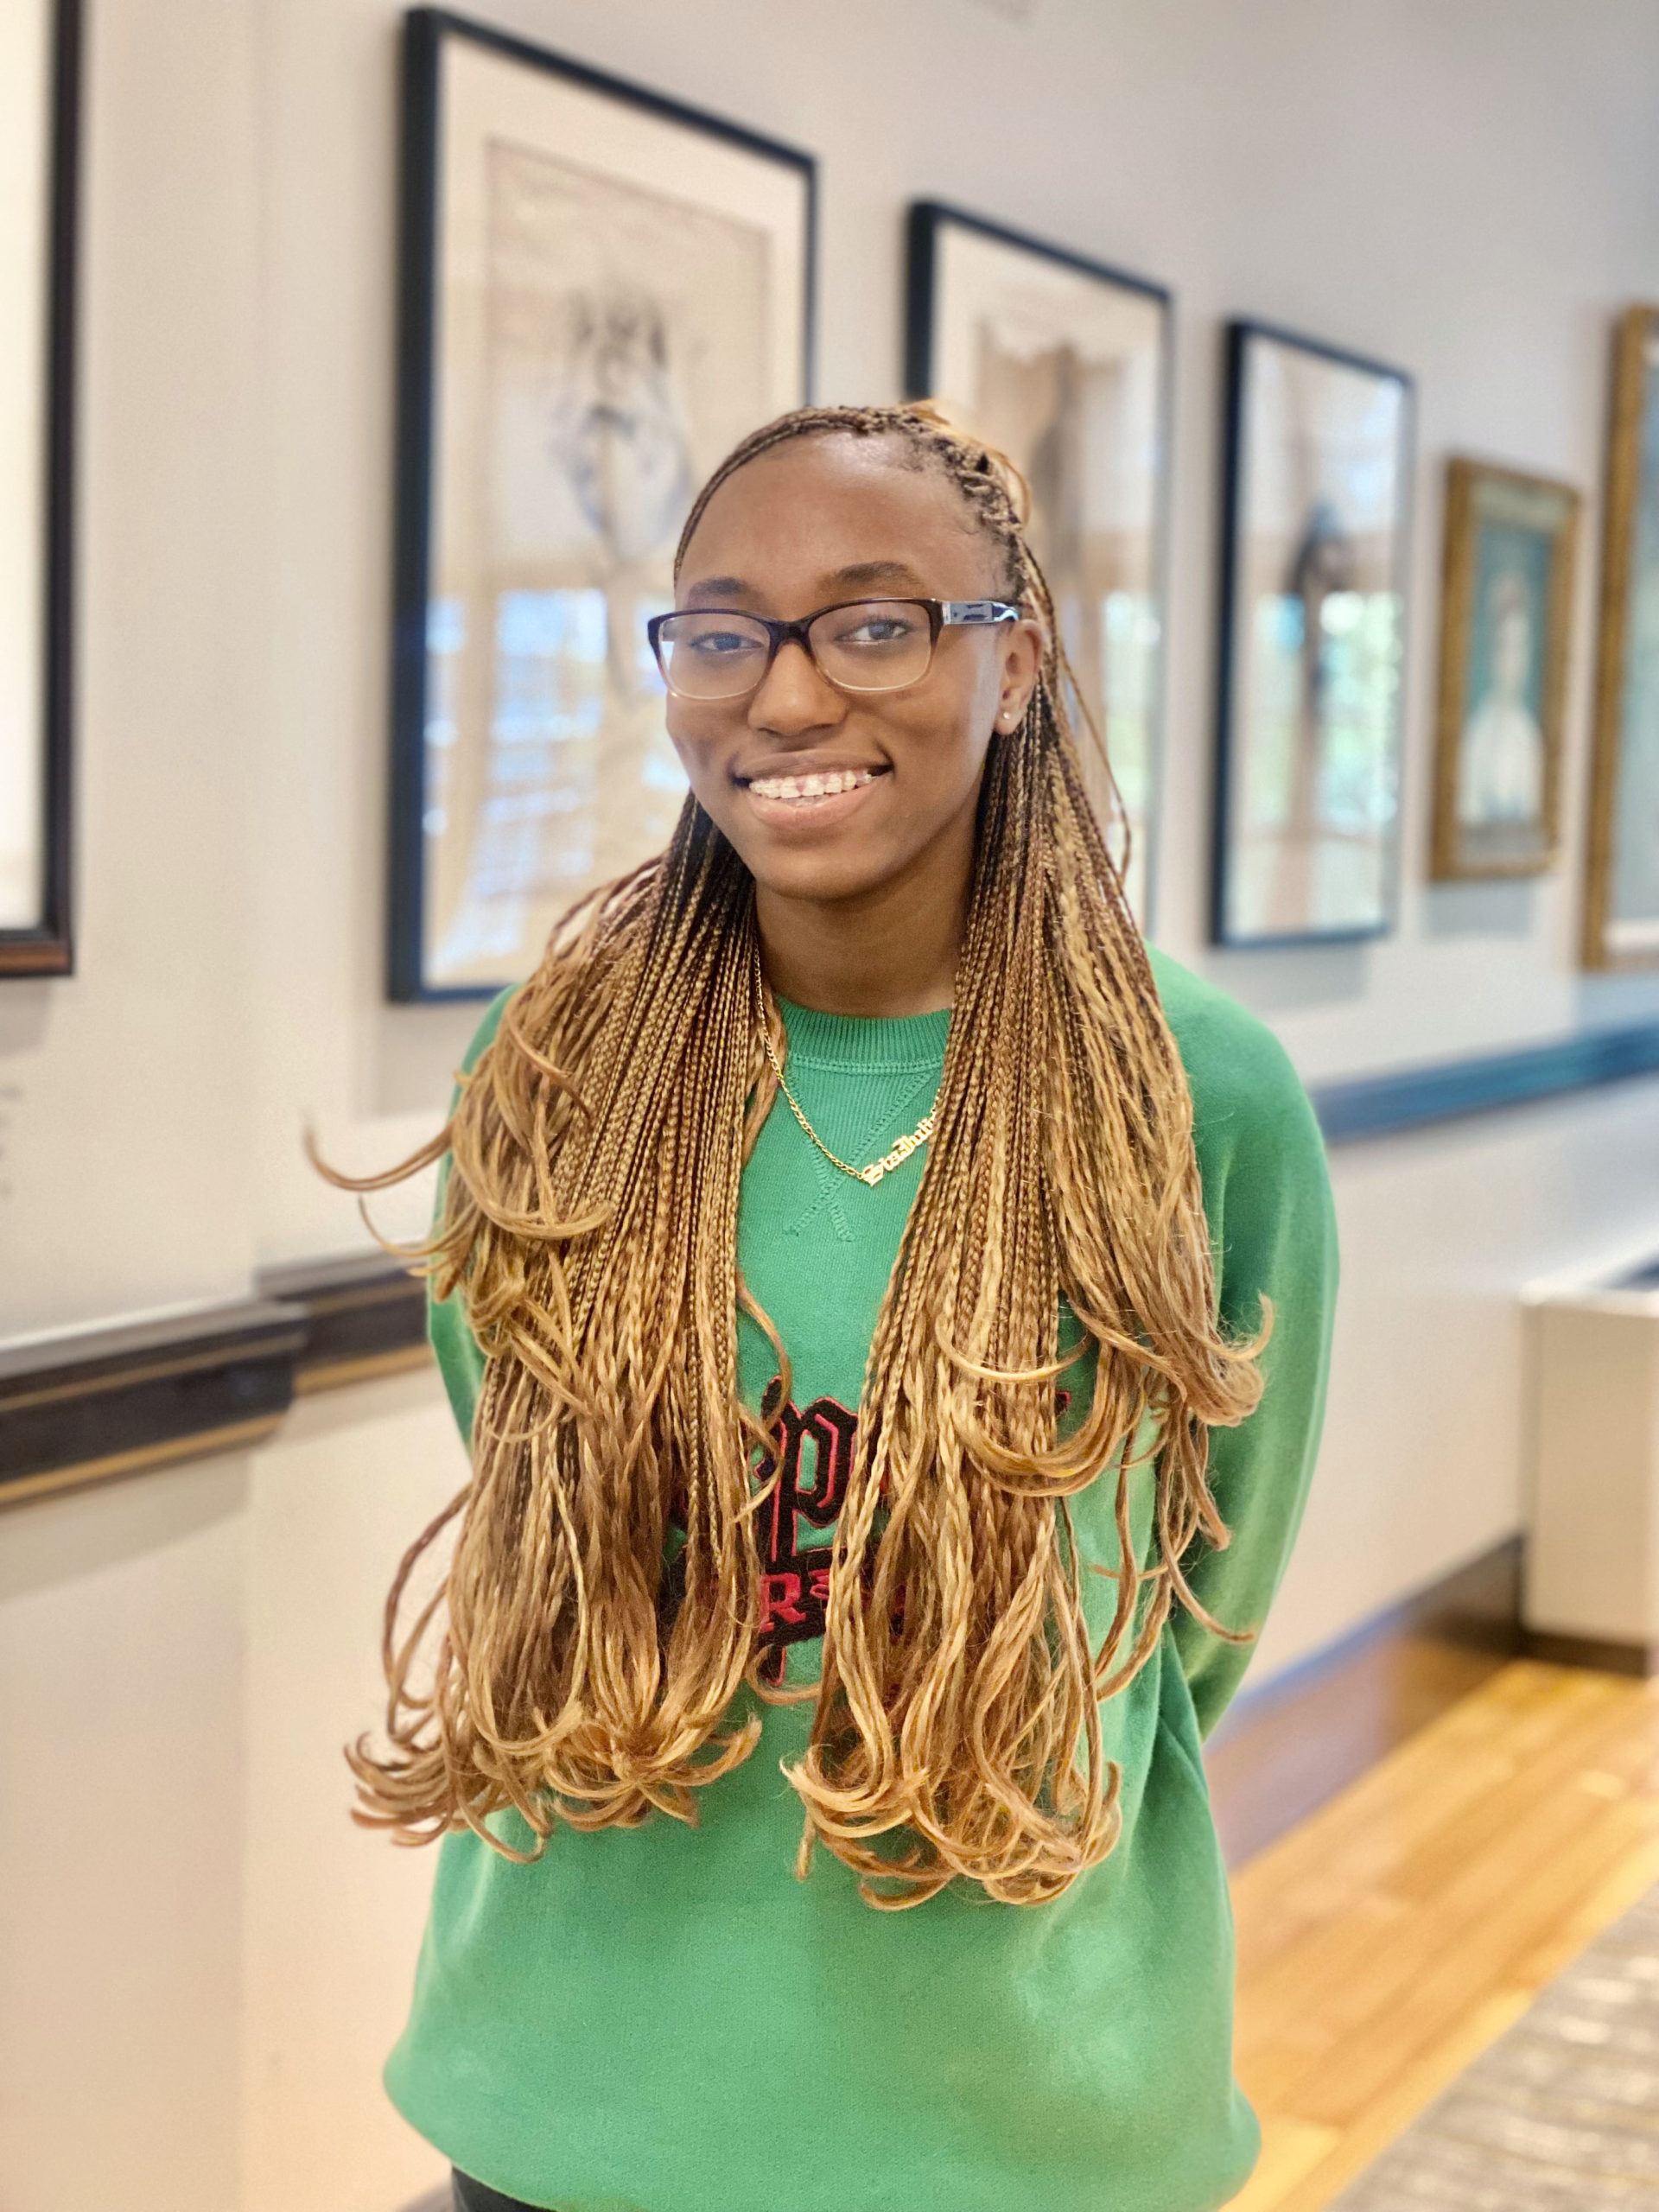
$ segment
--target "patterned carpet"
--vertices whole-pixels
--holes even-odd
[[[1659,2212],[1659,1891],[1655,1891],[1605,1934],[1544,1993],[1518,2023],[1334,2203],[1330,2212]]]

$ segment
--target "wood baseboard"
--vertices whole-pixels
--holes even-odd
[[[1217,1824],[1230,1868],[1243,1865],[1495,1673],[1525,1648],[1520,1615],[1522,1538],[1516,1535],[1255,1691],[1243,1692],[1205,1747],[1205,1760]]]
[[[1238,1868],[1517,1656],[1630,1678],[1659,1676],[1659,1645],[1556,1634],[1527,1628],[1521,1618],[1522,1537],[1517,1534],[1255,1691],[1243,1692],[1205,1749],[1212,1802],[1228,1866]]]
[[[65,1333],[0,1349],[0,1506],[16,1503],[67,1489],[137,1475],[258,1441],[280,1424],[296,1395],[353,1384],[416,1366],[426,1361],[424,1287],[393,1258],[376,1254],[268,1270],[258,1278],[253,1297],[143,1323]]]
[[[275,1428],[292,1399],[295,1362],[303,1343],[302,1318],[296,1309],[252,1298],[213,1308],[111,1329],[68,1333],[0,1351],[0,1503],[140,1472],[247,1442]]]
[[[310,1262],[264,1269],[255,1280],[257,1296],[300,1309],[305,1338],[296,1363],[296,1389],[301,1394],[343,1386],[421,1363],[427,1356],[425,1283],[391,1256],[379,1252],[328,1262]]]
[[[1659,1675],[1659,1645],[1560,1634],[1528,1628],[1522,1630],[1522,1649],[1526,1656],[1559,1665],[1588,1669],[1643,1680]]]

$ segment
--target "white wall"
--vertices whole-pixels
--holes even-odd
[[[246,1290],[257,1208],[245,1135],[255,1080],[245,781],[259,728],[260,571],[252,531],[260,395],[256,106],[251,19],[243,7],[185,0],[165,8],[112,3],[92,23],[87,97],[79,583],[77,802],[79,975],[64,982],[9,981],[0,991],[0,1065],[9,1095],[0,1183],[0,1334]]]
[[[465,1479],[465,1453],[430,1370],[303,1401],[261,1450],[12,1509],[0,1542],[0,1695],[6,1780],[0,1789],[0,2207],[22,2212],[392,2212],[448,2171],[384,2099],[378,2069],[404,2019],[434,1861],[351,1826],[352,1782],[341,1751],[379,1712],[378,1604],[404,1545]]]
[[[1537,1277],[1576,1272],[1604,1260],[1627,1266],[1638,1249],[1659,1253],[1659,1084],[1649,1080],[1504,1116],[1338,1150],[1332,1162],[1344,1262],[1325,1440],[1301,1537],[1256,1660],[1254,1681],[1332,1640],[1376,1611],[1473,1557],[1519,1525],[1526,1459],[1526,1342],[1516,1288]]]
[[[239,1933],[244,1974],[240,2051],[245,2091],[242,2212],[389,2212],[448,2171],[381,2094],[379,2069],[404,2021],[434,1863],[431,1851],[406,1852],[348,1822],[353,1789],[341,1747],[376,1721],[385,1705],[378,1645],[379,1599],[402,1551],[466,1480],[466,1456],[436,1379],[429,1371],[301,1402],[276,1442],[254,1456],[248,1492],[244,1796],[246,1841]]]
[[[497,19],[578,55],[818,151],[823,161],[821,395],[892,396],[899,385],[900,213],[912,194],[943,196],[1172,283],[1179,310],[1169,739],[1160,936],[1272,1019],[1313,1078],[1659,1014],[1659,978],[1582,979],[1572,964],[1578,868],[1536,884],[1424,887],[1441,461],[1453,448],[1573,478],[1596,499],[1610,316],[1659,286],[1659,17],[1645,0],[1263,1],[977,0],[496,1]],[[395,129],[393,0],[99,0],[91,19],[82,441],[79,973],[0,989],[0,1336],[243,1291],[256,1264],[351,1246],[355,1217],[298,1159],[304,1121],[346,1162],[378,1162],[429,1130],[472,1019],[465,1009],[386,1007],[380,1000]],[[429,1376],[308,1405],[266,1452],[18,1510],[0,1542],[0,1694],[11,1784],[0,1796],[0,2205],[13,2212],[392,2212],[435,2169],[378,2100],[373,2075],[404,2000],[429,1863],[350,1829],[338,1742],[373,1712],[375,1612],[397,1549],[460,1470]],[[1246,310],[1395,360],[1419,376],[1421,449],[1401,929],[1376,947],[1222,956],[1203,950],[1221,319]],[[1659,1084],[1647,1084],[1338,1154],[1347,1275],[1327,1449],[1306,1532],[1262,1662],[1281,1664],[1506,1533],[1520,1510],[1518,1284],[1659,1228]],[[1567,845],[1581,845],[1592,562],[1586,571],[1569,703]]]
[[[237,2063],[244,1756],[242,1577],[245,1472],[234,1462],[216,1462],[9,1514],[0,1549],[0,1713],[3,1713],[4,1777],[0,1801],[0,2194],[7,2212],[224,2212],[237,2202],[239,2125]]]

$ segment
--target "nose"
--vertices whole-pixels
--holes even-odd
[[[820,673],[804,645],[792,638],[783,644],[750,702],[747,719],[753,730],[789,738],[838,724],[847,710],[842,695]]]

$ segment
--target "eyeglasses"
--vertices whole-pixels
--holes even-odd
[[[650,645],[666,686],[679,698],[706,702],[735,700],[757,690],[785,643],[799,643],[820,673],[838,688],[854,693],[884,692],[914,684],[927,674],[941,630],[947,626],[988,626],[1020,619],[1019,607],[1001,601],[944,601],[930,599],[862,601],[830,607],[792,623],[724,608],[678,611],[653,617],[646,626]]]

